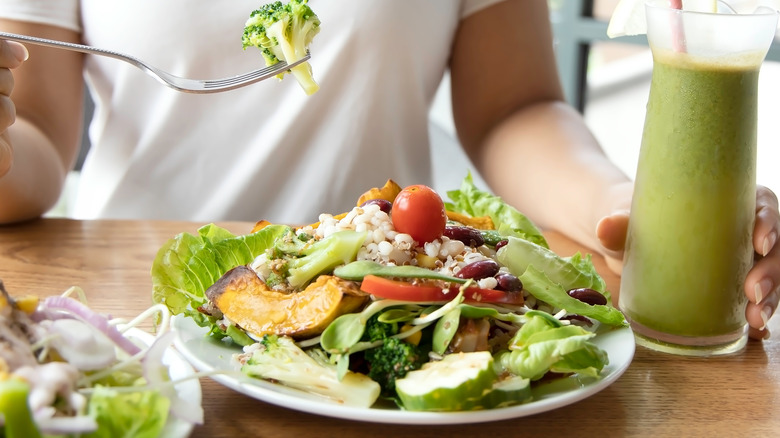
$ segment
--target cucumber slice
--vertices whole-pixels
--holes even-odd
[[[523,403],[532,400],[532,395],[530,385],[530,379],[524,378],[517,376],[513,376],[496,382],[490,391],[485,394],[480,400],[475,403],[471,409],[491,409],[509,406]]]
[[[511,376],[494,382],[490,389],[486,390],[482,395],[476,398],[464,400],[461,404],[461,410],[480,410],[500,408],[524,403],[531,400],[532,396],[529,379],[518,376]]]
[[[405,377],[396,381],[396,390],[404,409],[412,411],[456,411],[473,409],[476,400],[482,400],[484,394],[491,392],[497,377],[493,364],[493,356],[488,352],[457,353],[445,356],[442,360],[426,363],[421,369],[409,372]]]

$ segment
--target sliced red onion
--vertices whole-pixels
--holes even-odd
[[[104,333],[118,346],[130,355],[134,355],[141,351],[139,347],[127,338],[114,326],[109,323],[109,319],[105,316],[97,313],[77,300],[71,298],[59,296],[47,297],[39,308],[42,311],[46,312],[47,319],[61,319],[66,316],[58,315],[56,311],[64,311],[69,313],[75,315]]]

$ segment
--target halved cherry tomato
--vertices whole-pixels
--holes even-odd
[[[380,298],[416,302],[426,302],[449,301],[455,297],[460,289],[457,285],[445,288],[433,283],[420,281],[414,284],[409,282],[394,280],[372,275],[367,275],[362,279],[361,290]],[[464,292],[464,301],[474,303],[495,303],[517,305],[523,305],[523,294],[519,292],[508,292],[491,289],[483,289],[476,287],[469,287]]]
[[[411,185],[400,191],[393,202],[391,213],[392,222],[397,231],[408,234],[419,243],[430,242],[440,237],[444,231],[447,219],[446,211],[443,200],[433,189],[424,185]]]

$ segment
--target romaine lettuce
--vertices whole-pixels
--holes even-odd
[[[227,271],[237,266],[250,263],[254,258],[273,245],[277,238],[290,231],[291,227],[280,225],[271,225],[251,234],[236,236],[213,223],[200,228],[197,235],[181,233],[164,244],[159,250],[153,263],[151,271],[153,286],[153,302],[165,304],[173,314],[184,314],[194,315],[198,306],[206,303],[205,290],[212,285]]]
[[[459,190],[448,191],[447,195],[453,201],[445,203],[447,210],[470,215],[474,217],[487,216],[491,218],[499,233],[505,236],[514,236],[528,240],[544,247],[548,247],[546,240],[536,225],[520,212],[506,203],[499,197],[487,192],[478,189],[474,183],[470,172],[464,180]]]
[[[500,368],[515,375],[532,380],[537,380],[544,376],[548,371],[566,373],[576,373],[589,376],[596,376],[608,362],[607,354],[590,341],[596,334],[578,326],[572,325],[563,325],[553,322],[548,318],[539,315],[529,314],[529,321],[520,328],[510,343],[510,350],[498,353],[495,357]]]
[[[564,309],[569,313],[583,315],[612,326],[626,325],[624,315],[617,309],[610,305],[610,295],[603,280],[596,271],[589,256],[582,257],[579,253],[571,257],[562,257],[548,249],[525,240],[510,237],[506,246],[499,250],[496,258],[522,281],[525,290],[538,299],[547,303],[558,309]],[[590,288],[603,294],[607,299],[608,305],[591,305],[570,297],[566,291],[577,288]]]
[[[251,234],[236,236],[213,223],[200,228],[197,235],[181,233],[168,241],[159,249],[152,266],[151,273],[153,284],[153,302],[166,305],[173,315],[183,314],[193,319],[199,326],[209,328],[209,335],[221,339],[227,336],[240,345],[248,345],[254,342],[246,333],[231,326],[225,328],[215,323],[214,319],[198,311],[198,307],[206,303],[205,291],[229,270],[237,266],[248,264],[267,249],[272,247],[279,237],[292,231],[292,227],[281,225],[271,225]]]
[[[97,386],[91,396],[88,407],[88,414],[98,422],[98,430],[81,436],[87,438],[158,438],[167,422],[170,400],[156,391],[119,392],[106,387]]]

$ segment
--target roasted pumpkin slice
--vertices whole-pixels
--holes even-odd
[[[256,222],[256,223],[251,231],[251,233],[257,232],[258,231],[273,224],[269,221],[265,220],[261,220]]]
[[[494,230],[495,228],[493,221],[489,216],[484,216],[474,217],[448,210],[446,213],[448,219],[480,230]]]
[[[361,195],[357,202],[358,207],[368,200],[377,199],[382,199],[393,202],[396,196],[400,193],[402,189],[396,182],[391,179],[390,178],[382,188],[372,188]]]
[[[327,275],[320,276],[302,291],[289,293],[272,290],[263,282],[251,268],[244,265],[232,269],[222,276],[216,283],[206,290],[206,296],[228,319],[249,333],[257,337],[269,334],[284,335],[296,338],[306,338],[318,335],[338,316],[356,311],[368,300],[368,296],[360,290],[356,283]]]

